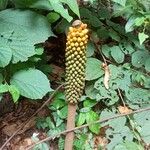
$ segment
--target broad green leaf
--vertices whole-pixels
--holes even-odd
[[[60,17],[60,15],[59,14],[54,12],[50,12],[47,16],[49,22],[52,23],[56,22]]]
[[[135,52],[132,54],[132,65],[138,68],[142,67],[142,65],[143,67],[145,63],[145,59],[146,61],[150,56],[149,52],[145,50],[139,50]]]
[[[99,93],[98,90],[97,91],[94,87],[94,84],[92,83],[87,83],[85,87],[85,90],[86,96],[92,99],[96,99],[97,94]]]
[[[121,5],[121,6],[125,6],[127,0],[112,0],[115,2]]]
[[[47,92],[52,91],[49,84],[49,80],[47,78],[45,74],[44,74],[40,71],[36,69],[29,69],[27,70],[22,70],[15,73],[11,79],[11,84],[15,86],[19,89],[21,95],[27,97],[27,98],[36,99],[41,99]]]
[[[8,1],[9,0],[0,0],[0,10],[2,10],[6,8]]]
[[[134,28],[136,16],[131,16],[127,22],[125,26],[125,28],[126,32],[130,32],[134,30]]]
[[[148,58],[145,62],[144,66],[145,64],[145,67],[146,71],[150,72],[150,58]]]
[[[140,43],[140,45],[142,45],[144,41],[148,38],[149,38],[149,36],[143,32],[142,33],[140,32],[139,31],[138,36]]]
[[[86,68],[86,80],[92,80],[96,79],[100,77],[104,74],[104,72],[101,67],[102,63],[102,62],[97,59],[93,58],[89,58],[87,59]]]
[[[115,46],[111,47],[111,55],[116,62],[118,63],[122,63],[124,60],[124,54],[121,50],[119,46]]]
[[[19,43],[21,41],[19,40],[27,41],[33,44],[44,42],[49,36],[53,36],[54,35],[51,30],[50,25],[45,17],[32,11],[28,10],[11,9],[7,9],[5,10],[0,12],[0,31],[1,33],[6,32],[11,32],[11,35],[8,37],[13,40],[13,36],[15,36],[15,41],[16,39]]]
[[[71,22],[71,21],[73,18],[69,15],[68,10],[64,8],[62,4],[59,0],[54,0],[56,1],[52,0],[49,0],[49,1],[55,12],[59,13],[59,14],[69,22]]]
[[[9,44],[10,49],[11,49],[13,57],[12,55],[12,62],[15,63],[19,62],[19,61],[23,62],[29,60],[27,59],[35,54],[35,49],[33,45],[29,45],[31,44],[27,42],[28,43],[26,43],[22,41],[20,41],[20,42],[16,40],[15,42],[15,40]]]
[[[20,96],[20,92],[14,85],[10,85],[8,88],[9,91],[12,96],[14,103],[17,102]]]
[[[11,60],[12,56],[12,52],[10,48],[11,47],[9,47],[5,45],[1,45],[0,43],[0,67],[4,67],[8,65]]]
[[[102,53],[108,58],[112,57],[110,56],[111,48],[110,46],[109,48],[109,46],[105,44],[106,45],[102,45]]]
[[[121,142],[123,143],[116,145],[118,146],[115,146],[114,150],[144,150],[144,148],[140,145],[139,145],[136,143],[135,142],[126,140],[127,141]]]
[[[142,112],[134,115],[134,120],[136,121],[136,125],[140,128],[137,128],[139,133],[140,133],[140,134],[142,138],[146,144],[150,144],[150,132],[149,128],[150,124],[150,112],[148,111],[144,111],[146,112]]]
[[[87,48],[86,51],[86,55],[87,57],[91,57],[94,53],[95,48],[93,43],[92,42],[88,42]]]
[[[34,44],[38,43],[43,42],[50,36],[53,36],[53,33],[51,32],[49,24],[45,17],[34,12],[28,10],[24,10],[15,9],[17,10],[10,9],[6,9],[8,10],[1,11],[0,14],[0,30],[1,34],[0,39],[0,45],[7,47],[11,48],[11,52],[9,52],[9,56],[11,53],[13,63],[17,63],[19,61],[24,61],[28,60],[28,57],[30,57],[34,55],[35,53]]]
[[[62,2],[68,5],[73,12],[80,18],[79,9],[77,2],[77,0],[59,0]]]
[[[85,121],[86,115],[86,113],[84,113],[80,112],[78,118],[77,122],[77,126],[80,126],[84,124],[86,120]]]
[[[14,3],[16,8],[34,8],[46,10],[52,10],[52,8],[48,0],[12,0]]]
[[[86,112],[86,121],[87,123],[91,123],[98,120],[99,118],[97,113],[91,110],[91,112],[90,110],[87,114]],[[93,133],[98,134],[100,130],[100,124],[98,123],[96,124],[90,125],[89,128]]]
[[[150,95],[149,90],[144,89],[140,88],[130,88],[130,91],[127,93],[126,94],[127,99],[131,102],[134,103],[143,102],[141,101],[148,102],[150,99]]]
[[[6,84],[0,84],[0,93],[3,93],[8,92],[8,85]]]

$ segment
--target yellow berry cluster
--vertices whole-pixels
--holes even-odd
[[[78,20],[73,23],[72,27],[69,28],[69,31],[67,36],[66,51],[65,55],[66,61],[66,88],[65,86],[66,94],[66,98],[69,103],[76,104],[79,100],[83,92],[83,91],[85,84],[85,72],[86,54],[86,47],[88,40],[88,32],[87,25]]]

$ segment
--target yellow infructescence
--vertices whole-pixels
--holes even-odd
[[[79,100],[82,95],[85,84],[85,72],[86,54],[86,47],[88,40],[88,32],[87,25],[78,20],[77,20],[73,22],[72,27],[69,28],[69,31],[67,36],[66,51],[65,55],[66,61],[66,88],[65,86],[66,92],[66,98],[69,103],[76,104]]]

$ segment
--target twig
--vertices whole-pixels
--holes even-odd
[[[100,120],[87,124],[77,127],[76,127],[72,129],[63,131],[53,136],[48,137],[42,140],[37,142],[30,146],[25,149],[25,150],[29,150],[35,146],[36,145],[47,141],[50,140],[54,139],[56,137],[60,137],[58,136],[63,135],[69,132],[75,131],[89,126],[94,124],[101,123],[114,119],[125,116],[133,114],[142,112],[146,111],[150,111],[150,107],[148,107],[146,108],[140,109],[135,111],[124,114],[120,114],[107,118]]]
[[[118,93],[122,102],[124,107],[126,106],[126,105],[122,96],[120,89],[118,87],[117,91],[118,89]]]
[[[0,150],[4,150],[3,149],[8,143],[8,141],[9,143],[11,139],[12,141],[12,139],[25,125],[30,122],[33,117],[39,112],[50,102],[53,97],[57,92],[64,84],[63,84],[59,86],[51,95],[43,104],[31,117],[27,119],[28,120],[20,125],[20,126],[9,138],[2,146],[0,149]]]

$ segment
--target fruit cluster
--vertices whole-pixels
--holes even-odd
[[[82,23],[82,22],[78,20],[76,21],[75,21],[69,29],[69,30],[67,37],[66,50],[65,56],[66,60],[66,88],[65,86],[66,92],[66,98],[69,103],[76,104],[79,100],[83,92],[83,91],[85,84],[85,72],[86,54],[86,47],[88,40],[88,32],[87,25]]]

